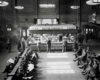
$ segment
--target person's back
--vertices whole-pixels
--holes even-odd
[[[50,41],[49,39],[47,43],[50,48],[51,45],[51,39]]]
[[[63,39],[62,44],[62,52],[66,51],[67,47],[67,40],[65,39]]]
[[[40,46],[40,41],[37,41],[37,46]]]
[[[82,48],[80,46],[77,53],[78,56],[81,56],[82,54]]]
[[[47,42],[47,51],[50,52],[51,50],[51,42],[50,38]]]
[[[83,39],[84,39],[83,35],[79,35],[78,40],[78,41],[80,45],[83,44]]]
[[[21,42],[21,47],[24,51],[27,46],[27,41],[23,38],[25,37],[22,37]]]
[[[39,39],[37,42],[37,47],[39,53],[40,51],[40,45],[41,43]]]
[[[62,45],[65,46],[67,45],[67,40],[63,40]]]

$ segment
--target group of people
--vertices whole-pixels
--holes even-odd
[[[4,73],[5,74],[4,79],[5,80],[6,80],[9,75],[10,72],[11,74],[11,72],[14,68],[20,58],[20,56],[21,56],[23,52],[21,50],[20,54],[19,51],[17,56],[15,56],[15,59],[9,58],[11,59],[7,60],[7,65],[2,73]]]
[[[25,50],[26,47],[28,47],[27,39],[26,39],[23,37],[19,37],[18,41],[16,38],[17,47],[18,51],[23,50]],[[6,43],[6,50],[8,50],[9,54],[11,52],[12,48],[12,46],[13,42],[11,38],[7,38],[5,45]]]
[[[22,62],[21,60],[20,67],[19,65],[16,73],[14,77],[14,80],[23,80],[30,79],[31,80],[32,79],[33,80],[35,76],[34,76],[36,72],[37,65],[39,56],[38,56],[37,52],[35,52],[30,48],[29,48],[26,53],[24,57],[22,57]],[[18,52],[18,54],[15,58],[14,60],[10,58],[7,62],[8,64],[2,73],[6,74],[5,75],[4,80],[6,80],[8,78],[9,74],[10,73],[11,73],[18,61],[19,61],[20,57],[23,53],[23,51],[19,51],[21,52]]]
[[[100,78],[99,76],[100,72],[100,63],[99,56],[96,55],[95,52],[94,53],[88,45],[87,47],[81,46],[77,47],[79,48],[74,49],[75,53],[74,56],[75,54],[75,58],[76,59],[72,60],[76,62],[77,60],[77,64],[81,70],[82,69],[83,69],[82,74],[86,76],[86,80],[91,80],[89,79],[94,80],[98,80],[96,79]]]
[[[15,79],[18,80],[33,80],[36,76],[36,71],[38,67],[37,66],[39,56],[38,56],[37,52],[35,52],[31,49],[29,49],[25,56],[24,56],[22,61],[19,67],[15,76]]]
[[[42,39],[41,41],[41,37],[36,38],[35,42],[33,39],[33,37],[30,33],[29,39],[28,37],[27,41],[29,44],[34,43],[36,43],[37,51],[40,52],[41,50],[42,45],[41,47],[41,45],[42,43],[46,43],[47,45],[47,52],[50,52],[52,49],[52,43],[55,43],[58,41],[60,41],[58,43],[62,43],[62,52],[66,52],[67,48],[67,45],[68,41],[71,42],[75,41],[74,40],[74,36],[70,34],[64,34],[60,36],[59,37],[59,38],[56,42],[54,42],[50,36],[46,37],[44,42],[43,41]]]
[[[65,37],[62,41],[62,52],[65,52],[67,49],[67,39]],[[47,43],[47,52],[51,52],[51,46],[52,48],[51,44],[51,40],[52,39],[48,38]],[[40,40],[37,41],[37,46],[38,52],[40,52],[40,48],[41,44]]]
[[[50,52],[51,50],[51,41],[48,37],[47,44],[47,52]],[[36,44],[37,45],[37,49],[39,53],[40,51],[41,43],[40,39],[39,39]]]

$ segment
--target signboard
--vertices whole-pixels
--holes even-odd
[[[30,26],[29,30],[63,30],[72,29],[76,29],[76,26],[74,25],[45,25],[47,26],[43,25],[45,26],[41,25],[41,26],[36,25],[34,26]]]

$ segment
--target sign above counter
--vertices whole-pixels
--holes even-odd
[[[72,29],[76,29],[76,26],[71,24],[67,24],[65,25],[38,25],[30,26],[28,30],[63,30]]]

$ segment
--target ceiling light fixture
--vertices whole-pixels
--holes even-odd
[[[40,8],[54,8],[55,6],[55,4],[40,4],[40,6],[39,4]]]
[[[100,3],[100,0],[91,0],[95,3]]]
[[[13,8],[20,10],[24,9],[24,6],[21,6],[20,0],[15,0],[15,7]]]
[[[85,2],[87,3],[85,4],[90,5],[96,5],[100,4],[100,3],[93,2],[92,0],[89,0]]]
[[[69,8],[74,9],[79,9],[81,7],[79,6],[72,6]]]
[[[0,6],[5,6],[9,5],[9,3],[5,1],[0,1]]]
[[[25,8],[22,6],[15,6],[15,9],[21,10]]]

